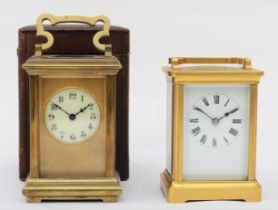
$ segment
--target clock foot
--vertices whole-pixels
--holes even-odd
[[[184,181],[178,182],[173,180],[169,173],[165,170],[161,175],[161,189],[165,196],[167,201],[171,203],[183,203],[188,201],[205,200],[240,200],[248,202],[257,202],[261,200],[261,188],[259,184],[256,180],[252,181],[211,181],[207,182],[203,181]]]
[[[41,198],[37,197],[27,197],[27,202],[30,203],[39,203],[43,200]]]
[[[106,197],[101,200],[104,202],[109,202],[107,203],[116,202],[118,201],[118,197]]]
[[[27,197],[27,201],[30,203],[38,203],[42,201],[47,201],[72,200],[79,201],[86,200],[108,202],[117,202],[120,195],[121,195],[122,191],[119,181],[117,177],[108,177],[106,178],[84,179],[57,179],[35,178],[28,178],[25,186],[23,190],[23,194]]]

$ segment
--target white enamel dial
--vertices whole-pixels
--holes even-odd
[[[192,137],[201,145],[209,147],[216,149],[220,147],[229,145],[240,135],[241,127],[243,123],[243,118],[240,107],[233,98],[227,95],[223,94],[219,92],[215,92],[207,95],[201,96],[193,105],[190,112],[189,116],[188,121],[190,128]]]
[[[248,155],[249,133],[250,94],[250,86],[243,84],[193,84],[184,86],[184,115],[183,128],[184,132],[183,136],[184,140],[183,145],[183,176],[185,180],[246,180],[248,172]]]
[[[65,143],[79,143],[84,141],[88,139],[94,135],[98,128],[100,123],[101,115],[100,109],[98,104],[94,97],[90,95],[86,92],[80,89],[76,88],[70,89],[65,89],[58,92],[49,100],[46,106],[45,111],[45,120],[46,126],[50,134],[56,139]]]

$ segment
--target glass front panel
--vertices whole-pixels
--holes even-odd
[[[106,124],[107,120],[105,83],[105,79],[92,79],[78,78],[70,79],[60,78],[56,79],[50,78],[40,79],[40,119],[39,124],[40,128],[39,139],[39,162],[40,168],[39,172],[41,178],[84,178],[101,177],[105,176],[107,169],[106,163],[107,161],[107,137],[106,132],[107,128]]]
[[[186,180],[246,180],[248,175],[248,153],[249,129],[250,85],[245,85],[209,84],[203,85],[185,85],[184,90],[184,119],[183,178]]]

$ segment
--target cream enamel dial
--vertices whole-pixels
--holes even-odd
[[[75,143],[79,143],[87,140],[94,135],[98,128],[100,124],[101,116],[100,108],[97,102],[94,97],[90,95],[86,92],[80,89],[76,88],[70,89],[65,89],[58,92],[48,101],[45,110],[45,123],[48,130],[51,135],[56,139],[62,142],[71,144]]]

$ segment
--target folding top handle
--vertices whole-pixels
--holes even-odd
[[[44,30],[44,28],[43,21],[48,20],[53,26],[58,24],[59,23],[83,23],[87,24],[91,26],[95,26],[97,22],[103,22],[103,30],[100,31],[96,33],[92,39],[92,44],[99,50],[103,52],[107,55],[107,54],[111,54],[111,44],[101,44],[100,41],[101,38],[109,36],[110,22],[110,21],[107,16],[101,15],[92,17],[80,16],[55,16],[51,14],[41,14],[37,19],[36,26],[37,31],[36,35],[45,37],[48,41],[45,43],[40,44],[36,44],[36,55],[40,55],[43,51],[48,49],[51,48],[54,43],[54,39],[53,35],[49,32]]]
[[[234,57],[230,58],[214,58],[196,57],[171,57],[173,58],[169,58],[169,63],[174,69],[179,68],[179,65],[188,64],[242,64],[242,68],[245,69],[251,69],[251,60],[247,58],[238,58]]]

